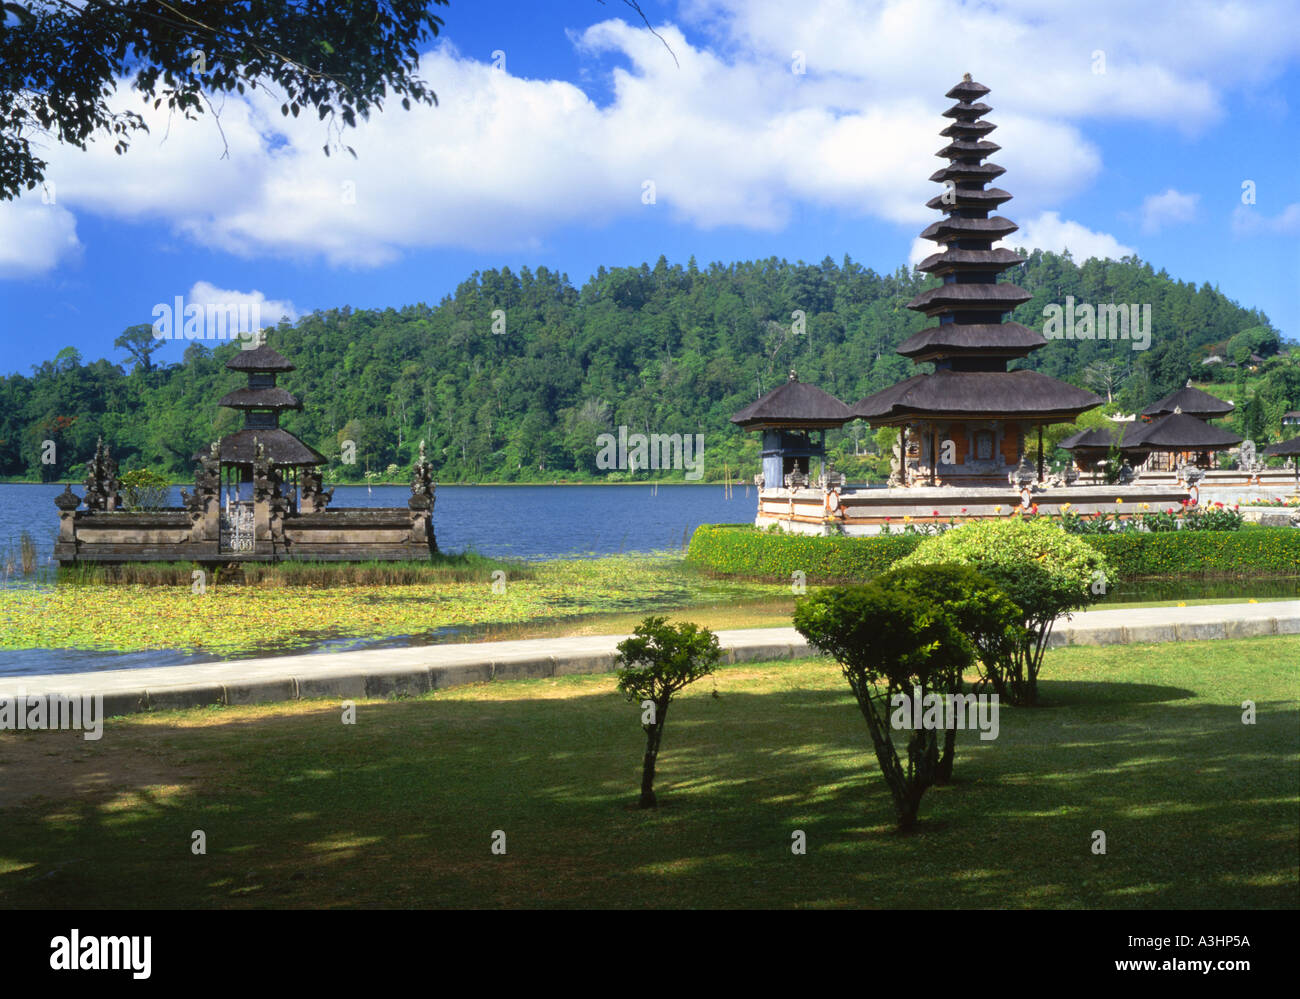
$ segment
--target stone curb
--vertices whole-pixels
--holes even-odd
[[[0,677],[0,698],[24,692],[30,696],[103,694],[105,717],[149,711],[259,704],[308,699],[355,700],[413,696],[475,683],[611,672],[616,667],[613,646],[622,636],[594,636],[581,639],[537,640],[538,646],[551,642],[591,646],[591,650],[542,654],[526,651],[529,641],[486,643],[495,654],[471,661],[376,665],[372,670],[354,662],[334,662],[341,657],[378,656],[378,652],[294,657],[283,673],[274,672],[275,660],[251,661],[245,677],[232,677],[223,684],[210,677],[200,681],[137,686],[152,670],[128,670],[40,676]],[[1259,616],[1129,625],[1081,625],[1059,622],[1049,639],[1048,648],[1206,640],[1300,634],[1300,613],[1289,616]],[[817,653],[790,628],[730,631],[720,634],[725,664],[798,659]],[[474,646],[429,646],[425,658],[463,658]],[[417,650],[399,650],[395,658],[411,660]],[[223,672],[238,672],[239,661],[221,664]],[[502,653],[501,645],[520,651]]]

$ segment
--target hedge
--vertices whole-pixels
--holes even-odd
[[[924,535],[846,536],[813,536],[762,531],[750,525],[705,525],[696,529],[688,549],[687,560],[708,572],[789,581],[793,573],[801,570],[810,584],[860,580],[882,573],[926,539]],[[1116,534],[1109,536],[1080,535],[1080,539],[1098,549],[1106,558],[1115,580],[1154,577],[1255,573],[1300,574],[1300,528],[1259,528],[1247,531],[1225,532],[1202,531]]]

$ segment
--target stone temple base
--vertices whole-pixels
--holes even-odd
[[[755,524],[762,529],[774,525],[789,532],[814,535],[870,535],[903,528],[905,524],[950,523],[1011,516],[1017,509],[1023,509],[1021,492],[1009,486],[994,487],[922,487],[843,490],[837,494],[818,488],[762,489]],[[1031,489],[1030,503],[1040,515],[1115,513],[1125,517],[1143,513],[1180,512],[1190,493],[1180,486],[1075,486]]]

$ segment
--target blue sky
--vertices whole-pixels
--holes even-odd
[[[385,111],[346,137],[360,157],[323,157],[324,125],[280,117],[276,98],[226,99],[221,114],[230,157],[210,116],[189,123],[146,114],[154,127],[119,158],[105,141],[88,151],[48,149],[53,199],[38,192],[0,206],[0,372],[24,372],[68,345],[90,358],[126,359],[111,343],[127,325],[150,322],[159,303],[260,301],[264,320],[338,306],[380,307],[437,302],[476,269],[545,265],[581,284],[598,266],[755,258],[852,259],[883,272],[921,258],[917,235],[928,222],[947,90],[967,71],[989,88],[1003,187],[1016,196],[1001,211],[1022,227],[1008,242],[1112,258],[1133,252],[1179,279],[1213,284],[1243,305],[1261,308],[1287,338],[1300,338],[1300,119],[1300,26],[1292,1],[1234,6],[1190,2],[1061,4],[911,0],[884,4],[821,0],[690,0],[642,5],[681,65],[622,3],[453,2],[420,70],[439,95],[440,107]],[[117,100],[134,109],[139,98],[124,89]],[[1254,204],[1242,203],[1246,181],[1254,182]],[[644,204],[645,182],[654,181],[655,203]],[[166,347],[167,360],[179,359],[182,342]]]

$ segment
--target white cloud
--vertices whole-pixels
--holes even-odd
[[[1020,225],[1018,231],[1005,240],[993,243],[994,247],[1038,249],[1060,253],[1068,249],[1076,262],[1081,263],[1091,257],[1117,259],[1137,253],[1134,248],[1122,244],[1110,234],[1091,230],[1077,222],[1060,218],[1059,213],[1047,211]],[[909,265],[916,266],[927,256],[938,251],[937,243],[917,237],[912,243],[909,254]]]
[[[28,195],[11,202],[0,202],[0,278],[23,278],[46,273],[62,263],[79,255],[81,248],[76,232],[76,219],[62,204],[44,204],[39,196]]]
[[[1286,235],[1300,233],[1300,202],[1290,204],[1276,216],[1271,216],[1261,213],[1257,206],[1238,205],[1233,212],[1232,223],[1234,232],[1239,235],[1270,234]]]
[[[1075,261],[1080,263],[1092,257],[1117,260],[1137,253],[1135,249],[1121,243],[1111,234],[1092,230],[1077,222],[1062,219],[1056,211],[1045,211],[1021,225],[1020,230],[1005,241],[993,245],[1000,246],[1035,248],[1060,253],[1068,249]]]
[[[292,301],[267,299],[264,293],[258,290],[247,292],[219,288],[209,282],[200,280],[193,285],[185,297],[186,304],[196,304],[204,307],[211,305],[226,308],[244,305],[257,306],[262,325],[272,327],[282,318],[294,321],[300,316]]]
[[[1141,210],[1141,228],[1144,233],[1156,233],[1167,225],[1191,221],[1195,218],[1199,201],[1199,194],[1185,194],[1171,188],[1158,195],[1151,195],[1144,199]]]
[[[945,91],[966,69],[990,87],[1005,187],[1017,197],[1003,212],[1014,220],[1033,218],[1016,237],[1050,248],[1068,243],[1075,255],[1131,253],[1110,236],[1059,218],[1059,206],[1097,180],[1102,158],[1077,119],[1134,118],[1178,129],[1205,128],[1221,114],[1224,92],[1265,84],[1288,55],[1300,50],[1300,24],[1269,3],[1229,12],[1175,2],[1149,4],[1135,26],[1131,5],[1112,0],[1082,5],[1044,5],[1038,0],[998,0],[977,5],[941,0],[864,5],[841,0],[807,0],[792,17],[787,0],[687,0],[684,16],[714,43],[691,45],[675,26],[659,27],[681,67],[650,32],[614,18],[573,34],[573,44],[588,58],[613,55],[612,98],[602,107],[570,82],[517,77],[461,55],[445,41],[422,59],[421,73],[439,93],[440,105],[379,113],[344,135],[360,156],[322,156],[325,126],[311,115],[285,119],[275,99],[259,90],[221,105],[229,156],[210,114],[190,123],[145,107],[152,133],[135,137],[129,154],[116,157],[109,142],[94,142],[88,152],[57,146],[49,154],[61,204],[114,219],[149,220],[200,245],[247,257],[322,259],[334,266],[375,267],[423,246],[511,252],[536,247],[557,229],[663,214],[683,225],[780,231],[807,205],[919,228],[936,216],[923,205],[937,188],[925,179],[936,168]],[[35,255],[29,269],[49,269],[61,257]],[[790,71],[795,49],[805,52],[807,74]],[[655,182],[656,204],[641,202],[646,180]],[[1105,73],[1093,73],[1096,50],[1105,52]],[[121,105],[140,108],[134,95],[123,93]]]

